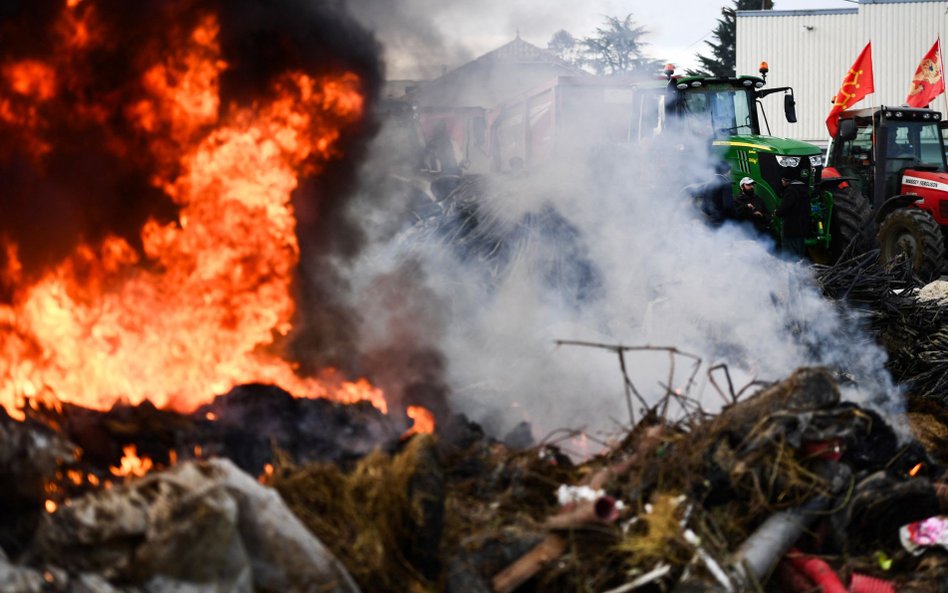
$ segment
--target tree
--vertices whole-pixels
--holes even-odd
[[[587,63],[597,74],[614,75],[620,73],[632,73],[655,62],[644,55],[643,48],[645,44],[641,39],[648,31],[642,26],[637,26],[629,13],[623,20],[616,17],[607,17],[605,27],[597,27],[595,36],[583,39]]]
[[[582,43],[567,31],[562,29],[554,33],[547,45],[547,49],[556,56],[565,61],[575,65],[581,65],[583,57],[583,47]]]
[[[548,43],[547,48],[561,59],[600,75],[615,75],[649,71],[659,69],[661,62],[647,56],[644,52],[645,43],[642,39],[648,32],[645,27],[637,25],[630,14],[623,18],[615,17],[607,17],[603,26],[597,28],[594,35],[580,39],[575,38],[568,32],[564,30],[557,31]]]
[[[704,42],[711,47],[710,56],[698,54],[699,69],[687,71],[693,75],[716,76],[724,77],[736,75],[736,11],[741,10],[769,10],[773,8],[773,0],[733,0],[733,6],[726,6],[721,8],[721,17],[717,21],[717,25],[712,32],[713,36],[717,41],[708,41]]]

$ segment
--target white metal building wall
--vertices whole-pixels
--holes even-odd
[[[780,94],[763,99],[772,133],[825,145],[829,138],[824,121],[832,106],[832,100],[849,68],[867,42],[872,41],[873,67],[875,92],[857,103],[856,107],[904,103],[912,77],[919,62],[940,34],[943,46],[948,42],[948,0],[861,0],[857,9],[792,11],[739,11],[737,21],[737,70],[739,74],[755,74],[761,59],[769,62],[768,87],[792,86],[796,95],[798,123],[789,125],[784,119]],[[948,104],[943,94],[932,106],[946,113]]]

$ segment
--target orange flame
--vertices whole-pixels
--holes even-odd
[[[21,62],[11,64],[3,68],[3,73],[13,91],[21,95],[31,96],[40,101],[46,101],[53,97],[56,91],[56,74],[51,67],[41,62],[33,60],[26,60]]]
[[[268,463],[263,466],[263,471],[257,478],[259,483],[264,484],[268,484],[272,478],[275,470],[273,464]]]
[[[920,472],[923,467],[923,463],[917,463],[909,472],[910,477],[914,477]]]
[[[433,414],[428,410],[421,406],[408,406],[406,410],[406,415],[413,420],[413,424],[404,434],[405,437],[415,434],[430,434],[434,432],[435,422]]]
[[[120,467],[110,467],[110,470],[113,475],[120,477],[141,477],[147,474],[153,468],[153,463],[151,459],[147,457],[139,457],[137,454],[137,449],[135,445],[128,445],[122,448],[124,454],[120,462]]]
[[[143,91],[122,113],[147,139],[151,155],[159,164],[151,182],[180,206],[178,221],[166,224],[151,220],[141,229],[142,254],[114,235],[96,245],[85,244],[31,286],[19,286],[12,305],[0,305],[0,405],[20,419],[25,399],[44,394],[92,408],[107,409],[119,400],[135,405],[147,399],[159,407],[189,412],[237,385],[253,381],[276,384],[299,396],[331,398],[343,402],[368,401],[384,412],[388,410],[382,392],[366,381],[345,381],[330,369],[318,378],[299,377],[295,365],[280,357],[278,342],[291,331],[294,306],[291,288],[299,257],[295,214],[289,197],[303,176],[318,173],[327,161],[340,155],[336,145],[344,128],[359,121],[364,113],[359,78],[350,72],[318,79],[301,72],[286,72],[275,85],[272,97],[244,108],[220,104],[219,77],[228,66],[221,58],[218,19],[209,15],[187,35],[184,47],[143,67],[140,84]],[[61,73],[48,64],[26,61],[5,66],[2,71],[9,87],[23,99],[42,101],[54,96]],[[89,34],[72,14],[91,14],[91,4],[67,0],[64,19]],[[105,116],[94,105],[81,105],[78,113],[97,122]],[[18,260],[10,256],[2,278],[19,278]],[[0,92],[0,118],[17,115]],[[30,137],[42,155],[40,138]]]
[[[58,504],[52,500],[46,499],[44,505],[46,512],[51,514],[55,512],[58,508]]]

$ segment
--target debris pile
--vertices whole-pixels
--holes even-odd
[[[610,591],[806,591],[821,583],[825,590],[948,591],[948,557],[945,534],[948,511],[948,472],[917,441],[901,442],[887,421],[871,411],[841,400],[834,374],[824,368],[805,368],[734,402],[713,417],[698,409],[674,422],[661,414],[661,404],[648,411],[622,440],[588,461],[576,464],[551,441],[518,449],[490,438],[476,425],[456,416],[440,433],[378,441],[373,452],[357,458],[306,457],[272,448],[274,468],[255,479],[225,459],[186,461],[102,489],[83,483],[84,491],[43,510],[51,473],[63,471],[63,458],[76,454],[76,446],[47,424],[6,420],[2,470],[17,488],[4,493],[4,509],[31,508],[31,512],[7,512],[3,528],[5,591],[176,591],[192,587],[229,591],[400,591],[495,592],[567,590]],[[169,435],[194,418],[163,416],[159,423]],[[137,426],[141,434],[155,433],[155,427]],[[258,423],[275,413],[256,412]],[[25,525],[8,519],[31,517]]]
[[[896,261],[887,266],[880,263],[878,249],[842,260],[831,266],[815,266],[817,282],[826,296],[846,304],[849,308],[863,312],[870,329],[887,351],[890,359],[887,366],[895,380],[907,388],[912,398],[932,398],[948,405],[948,311],[944,280],[926,284],[913,274],[907,262]]]
[[[882,268],[870,253],[817,269],[817,280],[827,295],[854,308],[890,352],[890,368],[908,391],[908,414],[890,417],[841,399],[837,371],[819,367],[799,369],[780,382],[718,389],[730,402],[714,415],[689,396],[700,361],[682,391],[670,390],[651,407],[626,377],[631,427],[594,457],[578,463],[556,441],[534,442],[526,426],[500,442],[461,416],[446,417],[435,435],[417,434],[366,402],[354,406],[294,397],[273,387],[247,384],[187,415],[140,406],[118,405],[107,413],[31,400],[21,421],[0,416],[0,470],[8,486],[0,494],[0,592],[162,593],[182,590],[501,593],[549,591],[661,592],[849,591],[948,592],[948,413],[937,370],[947,359],[948,335],[937,284],[924,286],[901,267]],[[647,348],[613,347],[624,369],[628,352]],[[710,384],[719,387],[714,374],[728,371],[720,366],[708,370]]]

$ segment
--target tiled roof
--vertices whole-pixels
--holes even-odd
[[[523,40],[518,36],[513,40],[483,55],[444,74],[441,78],[450,78],[458,75],[470,69],[476,68],[487,63],[534,63],[554,65],[576,74],[587,74],[583,70],[561,59],[552,53]]]

